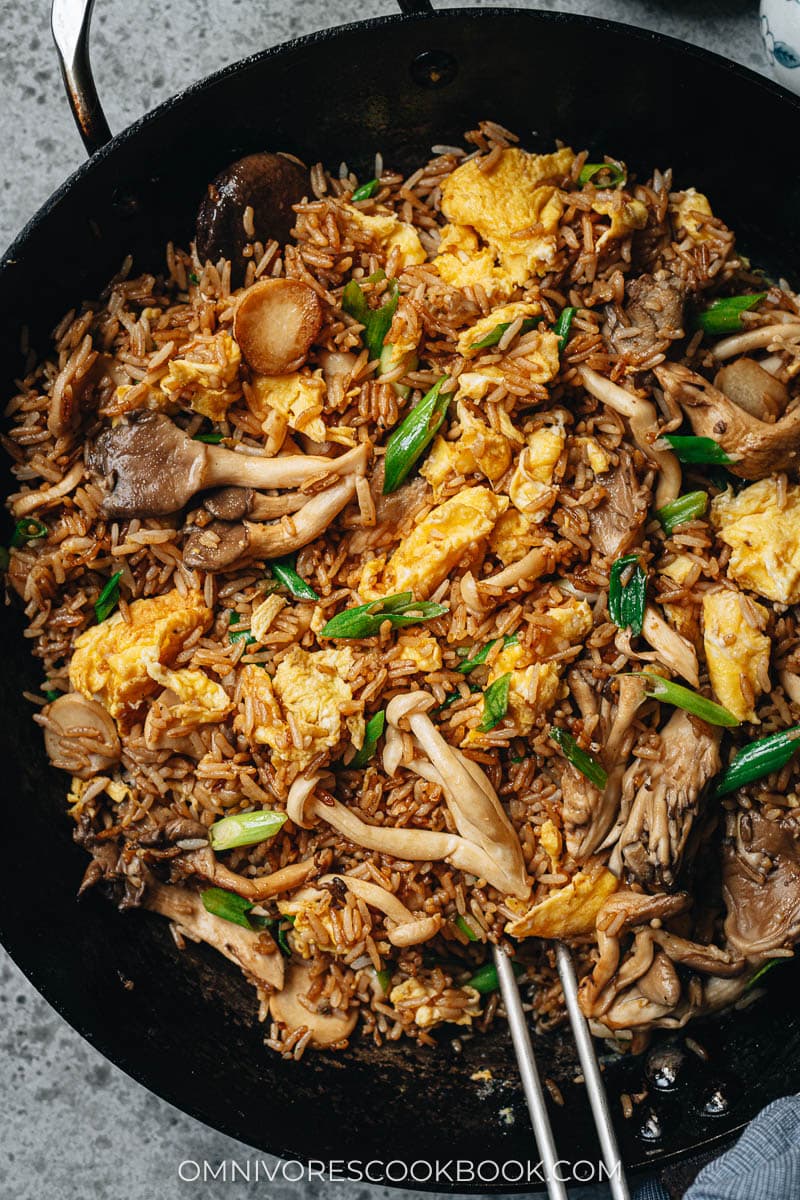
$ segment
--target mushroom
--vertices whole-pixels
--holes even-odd
[[[365,443],[335,459],[299,454],[269,458],[241,453],[194,440],[163,414],[143,411],[100,434],[90,453],[90,464],[96,472],[112,477],[112,489],[103,502],[104,511],[110,516],[123,517],[164,515],[178,511],[200,490],[231,484],[266,489],[296,487],[318,477],[364,473],[368,449]]]
[[[249,900],[257,902],[269,899],[284,892],[292,891],[303,884],[316,869],[313,858],[286,865],[268,875],[253,877],[240,875],[219,863],[210,846],[186,855],[182,864],[194,875],[204,878],[214,885],[233,892]]]
[[[632,393],[586,366],[578,366],[578,373],[586,390],[593,396],[628,420],[635,441],[646,457],[657,465],[659,473],[655,497],[656,508],[660,508],[674,500],[680,492],[682,477],[680,465],[676,456],[671,451],[654,449],[653,442],[657,433],[657,419],[655,407],[652,402]]]
[[[772,422],[782,415],[790,401],[786,385],[753,359],[742,357],[720,368],[714,379],[714,385],[739,407],[754,417]]]
[[[302,164],[280,154],[262,152],[249,155],[231,164],[218,174],[209,186],[197,213],[196,232],[196,246],[200,260],[217,262],[221,258],[231,260],[231,272],[234,286],[242,280],[248,260],[243,255],[244,247],[255,240],[265,244],[274,239],[282,246],[288,241],[294,222],[293,206],[301,201],[310,191],[309,173]],[[248,209],[252,209],[252,233],[247,232],[245,215]]]
[[[713,438],[732,459],[728,469],[742,478],[756,480],[784,471],[795,469],[800,461],[800,405],[773,423],[763,421],[747,412],[721,391],[701,376],[678,364],[664,364],[654,369],[664,391],[685,410],[695,435]]]
[[[207,943],[237,965],[261,992],[275,993],[284,986],[284,961],[271,935],[265,930],[253,930],[211,914],[206,910],[198,893],[189,889],[159,883],[152,876],[148,879],[142,906],[164,916],[176,926],[179,932],[193,940]]]
[[[699,686],[699,665],[695,648],[686,638],[671,627],[658,613],[652,605],[646,605],[642,627],[642,634],[661,660],[665,664],[695,687]]]
[[[310,1033],[310,1044],[317,1049],[341,1046],[351,1034],[357,1021],[358,1013],[357,1008],[344,1012],[320,1012],[303,1004],[303,999],[310,990],[313,979],[308,966],[297,963],[291,966],[286,973],[283,989],[270,996],[269,1004],[270,1014],[274,1021],[292,1031],[307,1029]]]
[[[795,343],[800,335],[800,315],[785,313],[786,321],[757,327],[718,341],[712,348],[712,352],[718,360],[724,360],[749,351],[762,348],[781,349],[788,341]]]
[[[415,691],[394,697],[386,708],[387,725],[411,732],[427,758],[415,759],[408,765],[410,769],[424,778],[441,786],[448,806],[460,835],[481,848],[496,864],[495,874],[503,878],[503,890],[515,896],[525,897],[530,893],[521,846],[516,833],[495,791],[484,772],[475,763],[445,741],[426,712],[437,704],[433,696],[423,691]]]
[[[728,944],[747,957],[757,961],[794,944],[800,935],[800,825],[791,812],[775,820],[767,819],[757,806],[728,814],[726,825],[726,839],[723,851],[723,891],[727,912],[724,929]]]
[[[44,488],[32,490],[9,497],[13,515],[18,519],[22,518],[39,509],[49,505],[61,499],[72,491],[82,479],[85,470],[83,462],[76,462],[58,483],[52,484]]]
[[[389,942],[398,947],[416,945],[429,940],[441,929],[442,919],[440,913],[431,916],[423,912],[414,912],[401,902],[397,896],[375,883],[347,874],[329,874],[323,876],[316,882],[320,885],[333,884],[340,880],[350,892],[370,906],[378,909],[386,915],[392,923],[388,930]],[[298,894],[293,899],[302,900],[302,894]]]
[[[625,553],[639,540],[641,528],[647,519],[651,497],[649,488],[639,482],[631,454],[621,448],[618,452],[618,464],[609,471],[599,476],[597,481],[605,493],[605,497],[588,512],[589,526],[588,536],[594,547],[604,556],[613,560]]]
[[[479,581],[478,586],[482,588],[507,589],[527,581],[532,581],[552,572],[558,557],[558,551],[553,543],[547,543],[529,551],[523,558],[492,575]]]
[[[683,335],[683,327],[686,288],[683,282],[663,271],[656,276],[644,273],[630,281],[626,288],[626,303],[621,312],[617,306],[611,304],[606,311],[606,325],[603,331],[607,340],[618,355],[635,366],[640,361],[651,360],[656,353],[662,356],[673,340]]]
[[[244,291],[237,305],[234,317],[234,336],[248,365],[255,371],[267,375],[286,375],[298,370],[303,364],[322,323],[322,311],[317,295],[309,285],[297,279],[271,278],[254,284]]]
[[[204,508],[220,521],[242,521],[246,516],[256,521],[269,520],[297,511],[307,503],[310,497],[302,492],[297,492],[280,495],[266,495],[249,488],[230,486],[218,490],[208,495],[203,502]]]
[[[220,571],[255,560],[275,558],[289,553],[306,545],[324,532],[333,520],[356,495],[356,476],[349,475],[335,483],[306,502],[296,515],[287,514],[277,521],[261,524],[245,521],[238,525],[215,521],[203,528],[194,529],[187,538],[183,554],[184,563],[190,568],[208,571]]]
[[[62,695],[43,709],[38,719],[44,726],[45,747],[52,765],[85,780],[101,773],[121,760],[121,745],[113,719],[101,705],[77,692],[70,692]]]

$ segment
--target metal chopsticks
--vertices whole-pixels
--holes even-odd
[[[566,1188],[556,1171],[557,1163],[565,1163],[558,1156],[534,1053],[517,983],[509,958],[499,946],[493,946],[493,955],[524,1091],[540,1158],[545,1171],[549,1200],[569,1200]],[[612,1123],[608,1101],[588,1026],[578,1004],[577,981],[569,949],[558,941],[555,948],[557,968],[564,992],[568,1016],[574,1036],[613,1200],[630,1200],[630,1194]]]

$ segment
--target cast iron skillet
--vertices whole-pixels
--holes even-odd
[[[245,59],[168,101],[110,141],[92,87],[77,101],[78,116],[93,157],[48,201],[5,255],[0,272],[2,395],[12,394],[23,321],[38,344],[67,309],[98,292],[130,251],[138,269],[160,269],[165,241],[189,242],[197,202],[208,180],[231,159],[259,148],[290,150],[307,161],[347,162],[369,178],[373,153],[380,148],[389,164],[406,169],[424,159],[433,143],[452,143],[486,115],[519,132],[528,148],[551,148],[554,138],[620,157],[638,171],[672,164],[677,182],[707,191],[754,261],[800,279],[800,174],[786,149],[800,142],[800,104],[779,88],[713,55],[660,36],[593,19],[514,9],[428,11],[426,0],[405,0],[407,12],[306,37]],[[159,1095],[218,1129],[273,1153],[304,1158],[523,1162],[536,1156],[504,1026],[456,1051],[445,1034],[439,1053],[419,1052],[410,1045],[354,1046],[343,1056],[308,1055],[298,1064],[284,1062],[263,1048],[250,988],[227,962],[201,947],[177,954],[164,921],[141,912],[118,913],[98,892],[77,903],[74,895],[85,864],[64,812],[65,777],[47,767],[40,734],[19,694],[41,680],[23,639],[21,615],[11,606],[0,615],[5,668],[0,672],[3,864],[0,874],[0,937],[12,956],[48,1001],[101,1052]],[[690,1033],[710,1052],[708,1064],[689,1052],[674,1091],[651,1090],[630,1120],[622,1120],[619,1096],[643,1091],[646,1062],[641,1058],[614,1061],[605,1072],[624,1157],[631,1168],[687,1155],[731,1135],[771,1098],[800,1089],[800,1021],[792,966],[773,974],[767,997],[744,1012],[692,1027]],[[597,1161],[595,1137],[568,1043],[558,1034],[537,1045],[546,1072],[560,1083],[566,1103],[553,1111],[557,1144],[567,1159]],[[502,1179],[485,1167],[482,1181],[413,1178],[438,1190],[515,1190],[514,1167]],[[88,83],[78,37],[69,81]],[[494,1074],[490,1085],[470,1078],[485,1066]],[[523,1177],[517,1191],[535,1187]]]

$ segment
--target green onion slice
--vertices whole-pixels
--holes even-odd
[[[696,716],[712,725],[731,728],[739,725],[740,721],[730,710],[681,685],[650,672],[631,672],[631,674],[643,680],[647,696],[672,705]]]
[[[189,273],[188,278],[190,282],[196,285],[199,283],[199,279],[196,273],[192,272],[193,273]]]
[[[447,696],[441,705],[432,710],[434,714],[438,714],[448,709],[458,700],[463,698],[460,690],[456,689]],[[480,687],[472,683],[468,683],[469,692],[475,694],[481,691]]]
[[[256,640],[246,628],[234,631],[229,630],[228,637],[230,643],[235,643],[244,639],[246,645],[254,644]],[[229,626],[237,625],[241,623],[242,619],[241,615],[234,610],[229,610]]]
[[[475,942],[480,940],[479,936],[473,929],[461,914],[457,914],[454,923],[458,928],[467,938],[471,942]]]
[[[473,988],[482,994],[488,994],[499,989],[499,981],[494,963],[486,963],[467,981],[465,985]],[[511,963],[514,974],[518,977],[525,973],[525,968],[512,958]]]
[[[680,462],[688,464],[699,464],[728,465],[735,461],[726,453],[718,442],[708,437],[666,434],[660,440],[666,443],[673,450]]]
[[[248,915],[254,905],[249,901],[235,893],[217,887],[213,887],[204,890],[201,895],[202,902],[206,910],[213,915],[249,929],[255,928]]]
[[[505,717],[508,707],[511,673],[507,672],[494,681],[484,693],[483,715],[478,728],[479,732],[489,732]]]
[[[599,789],[603,790],[607,783],[607,773],[599,761],[591,754],[580,747],[572,734],[562,727],[554,726],[550,729],[549,736],[559,747],[567,760],[582,774]]]
[[[221,443],[223,439],[223,434],[219,432],[212,432],[208,433],[202,433],[194,435],[193,440],[203,443],[216,445]]]
[[[278,581],[282,586],[286,587],[292,596],[298,599],[318,600],[319,596],[315,591],[296,571],[294,558],[271,560],[269,568],[274,579]]]
[[[102,623],[117,607],[119,600],[120,581],[123,574],[122,570],[113,574],[102,589],[94,605],[97,622]]]
[[[376,972],[376,980],[378,983],[384,996],[388,995],[391,983],[392,973],[390,969],[385,969]]]
[[[295,915],[285,914],[282,918],[277,921],[277,928],[275,934],[275,938],[280,950],[286,958],[290,957],[292,952],[287,939],[288,929],[284,922],[288,923],[289,928],[294,925],[296,919]]]
[[[478,341],[472,344],[470,348],[473,350],[488,348],[498,344],[512,323],[513,322],[500,322],[493,330]],[[542,320],[541,316],[523,319],[519,332],[521,334],[526,333],[536,327]]]
[[[357,202],[371,198],[379,185],[379,181],[376,177],[357,187],[351,197],[352,201]]]
[[[771,970],[778,965],[785,962],[790,961],[789,956],[768,960],[762,964],[750,979],[745,987],[745,991],[748,991]]]
[[[366,724],[363,744],[349,765],[354,768],[362,768],[374,755],[378,742],[384,731],[385,723],[385,710],[380,710],[373,715]]]
[[[366,297],[358,282],[350,280],[345,287],[342,296],[342,308],[363,326],[362,341],[369,353],[370,361],[380,358],[385,339],[395,314],[399,299],[399,286],[396,280],[390,281],[381,306],[376,309],[370,308]],[[368,281],[374,281],[377,277],[371,276]]]
[[[393,628],[402,628],[443,615],[448,611],[446,606],[431,602],[415,601],[411,591],[393,595],[342,611],[329,620],[319,633],[325,637],[349,639],[377,636],[384,621],[389,620]]]
[[[757,293],[723,298],[716,301],[707,308],[696,315],[696,326],[712,336],[739,331],[742,327],[741,314],[753,309],[764,300],[766,293]]]
[[[703,515],[706,511],[708,503],[708,494],[699,490],[680,496],[657,511],[656,515],[665,532],[669,535],[678,527]]]
[[[553,328],[553,332],[557,335],[559,351],[563,351],[567,343],[573,320],[578,308],[570,306],[563,309],[556,322]]]
[[[46,690],[44,694],[47,700],[51,703],[58,699],[62,692],[55,690]]]
[[[222,851],[237,847],[258,844],[275,836],[287,820],[286,813],[269,810],[258,811],[228,816],[214,823],[209,830],[210,843],[213,850]]]
[[[497,643],[499,639],[492,639],[470,657],[461,662],[455,669],[462,674],[466,674],[472,671],[476,667],[485,663],[488,656],[492,649]],[[504,647],[518,644],[518,638],[516,634],[511,635],[507,635],[502,639]]]
[[[581,187],[593,180],[602,173],[607,174],[609,178],[607,183],[599,186],[615,187],[622,186],[627,180],[627,175],[625,170],[616,163],[585,163],[578,177],[578,183]]]
[[[772,734],[756,740],[738,751],[725,771],[715,789],[714,795],[719,798],[743,786],[781,769],[790,761],[800,746],[800,725]]]
[[[609,585],[608,608],[611,619],[620,629],[630,628],[633,635],[638,636],[642,630],[646,600],[647,576],[640,566],[637,554],[630,554],[616,560],[611,568]],[[631,566],[635,566],[626,584],[621,583],[622,576]]]
[[[451,394],[441,395],[441,390],[448,377],[443,375],[410,412],[393,432],[387,442],[384,463],[383,494],[389,494],[397,489],[438,432],[445,418]]]
[[[47,526],[42,522],[34,518],[24,518],[16,522],[11,540],[11,547],[19,547],[30,541],[44,539],[48,533]]]

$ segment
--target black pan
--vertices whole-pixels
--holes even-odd
[[[417,11],[355,24],[285,44],[230,67],[170,100],[101,147],[41,209],[3,259],[0,280],[3,394],[12,394],[23,321],[39,343],[66,309],[99,291],[129,251],[140,269],[159,269],[166,240],[189,241],[197,202],[208,180],[231,159],[259,148],[280,149],[333,165],[344,159],[366,177],[378,148],[389,164],[406,169],[424,159],[432,143],[451,143],[486,115],[519,132],[530,149],[551,147],[554,137],[621,157],[636,171],[672,164],[678,183],[706,190],[753,260],[800,280],[800,174],[790,148],[800,143],[800,102],[741,67],[664,37],[594,19],[514,9],[428,11],[421,0]],[[3,868],[0,874],[0,937],[12,956],[48,1001],[101,1052],[155,1092],[197,1118],[252,1145],[281,1155],[329,1159],[512,1161],[536,1158],[505,1027],[456,1051],[445,1034],[438,1054],[405,1045],[353,1046],[344,1056],[307,1055],[299,1064],[285,1063],[262,1046],[251,990],[234,968],[200,946],[177,954],[164,921],[141,912],[120,914],[98,893],[77,904],[74,894],[85,864],[64,812],[65,777],[51,770],[21,692],[40,679],[23,639],[21,615],[5,607],[0,618],[5,667],[0,674]],[[732,1134],[770,1099],[800,1088],[800,1016],[794,967],[774,973],[768,996],[749,1009],[691,1028],[710,1060],[687,1053],[676,1090],[650,1093],[629,1121],[622,1118],[619,1096],[643,1091],[647,1062],[642,1057],[609,1062],[606,1077],[625,1161],[633,1168],[688,1154]],[[561,1034],[537,1043],[546,1072],[560,1083],[566,1103],[552,1112],[558,1145],[568,1159],[597,1161],[595,1137],[570,1048]],[[488,1167],[483,1182],[430,1180],[436,1190],[515,1190],[514,1168],[494,1184]],[[107,130],[90,92],[80,117],[89,144],[100,143]],[[485,1066],[494,1073],[490,1089],[470,1078]],[[535,1190],[524,1178],[516,1190]]]

